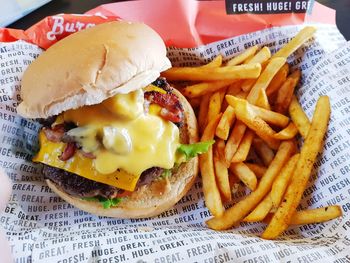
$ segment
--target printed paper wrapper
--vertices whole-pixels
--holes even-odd
[[[61,15],[47,18],[26,31],[4,29],[0,31],[0,57],[1,61],[0,90],[0,163],[13,182],[13,193],[5,211],[0,214],[0,226],[4,228],[10,243],[16,262],[200,262],[349,262],[350,236],[349,208],[350,180],[348,176],[350,169],[350,46],[341,35],[334,24],[334,12],[316,4],[313,17],[286,14],[269,24],[268,17],[245,15],[230,17],[224,14],[224,1],[205,2],[186,1],[157,1],[158,5],[153,8],[146,8],[152,1],[138,1],[101,6],[87,16],[77,15]],[[317,98],[321,95],[330,95],[332,107],[331,120],[324,144],[324,151],[318,158],[299,208],[304,209],[337,204],[341,206],[344,213],[343,217],[324,223],[290,227],[278,240],[269,241],[258,238],[266,225],[261,224],[245,223],[229,231],[218,232],[208,229],[204,222],[211,216],[204,205],[200,178],[194,185],[187,195],[173,208],[154,218],[126,220],[98,217],[76,209],[52,193],[43,180],[41,173],[41,165],[31,163],[30,159],[37,148],[37,136],[39,125],[31,120],[25,120],[17,115],[15,108],[18,103],[21,77],[27,66],[48,46],[76,29],[120,18],[142,21],[151,25],[161,34],[168,46],[168,54],[174,65],[201,65],[220,53],[227,59],[236,55],[251,45],[269,46],[274,53],[303,27],[305,21],[317,27],[317,32],[314,38],[304,45],[288,59],[292,68],[301,68],[303,77],[297,93],[300,101],[308,116],[312,115]],[[242,189],[234,195],[237,200],[246,194]],[[315,10],[322,10],[327,16],[318,17]],[[63,26],[54,28],[56,20]],[[171,28],[175,20],[179,28]],[[250,19],[249,25],[240,22]],[[167,21],[172,21],[167,31]],[[48,39],[50,32],[53,37]]]

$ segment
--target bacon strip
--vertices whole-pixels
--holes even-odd
[[[76,144],[74,142],[70,142],[68,143],[67,143],[64,150],[60,156],[59,157],[60,160],[62,161],[66,161],[72,157],[74,155],[77,148]]]
[[[151,103],[157,104],[162,107],[162,109],[160,113],[163,118],[170,121],[175,123],[179,123],[183,121],[183,110],[178,98],[175,94],[167,93],[165,94],[154,91],[150,91],[145,93],[145,99]]]
[[[44,127],[43,129],[43,133],[44,131],[45,135],[49,141],[55,142],[59,142],[61,141],[63,136],[64,136],[65,130],[64,125],[60,125],[62,124],[58,125],[57,125],[52,128]]]

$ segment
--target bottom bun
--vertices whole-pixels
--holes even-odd
[[[127,198],[118,204],[118,206],[105,209],[99,202],[82,200],[82,199],[68,194],[54,183],[48,179],[46,181],[49,187],[58,195],[67,202],[80,209],[96,215],[118,218],[141,218],[152,217],[158,215],[174,206],[189,190],[192,186],[198,173],[198,157],[194,157],[187,162],[182,164],[177,168],[173,170],[171,176],[166,179],[166,185],[159,186],[159,181],[154,181],[148,185],[141,186]],[[188,102],[175,88],[173,91],[179,98],[184,110],[185,119],[183,126],[180,130],[180,141],[183,143],[193,143],[198,141],[198,136],[197,121],[192,108]]]

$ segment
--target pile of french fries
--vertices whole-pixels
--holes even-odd
[[[291,71],[286,58],[312,37],[316,29],[312,27],[305,27],[292,40],[272,56],[268,47],[259,48],[254,46],[224,64],[220,55],[206,65],[198,67],[173,67],[162,74],[170,81],[184,81],[191,84],[180,89],[196,111],[202,141],[215,140],[215,144],[205,153],[200,156],[200,168],[206,205],[214,217],[206,222],[209,227],[216,230],[228,229],[242,222],[264,222],[268,224],[261,237],[266,239],[275,239],[291,225],[306,224],[322,222],[341,216],[342,212],[339,205],[301,211],[296,210],[300,202],[310,176],[316,157],[322,149],[322,142],[327,129],[330,113],[330,102],[327,96],[319,97],[311,123],[304,112],[296,97],[293,95],[301,77],[300,70]],[[232,198],[240,185],[245,185],[251,192],[243,199],[237,202]],[[299,151],[297,144],[297,138],[299,134],[305,142]],[[224,204],[234,204],[225,211]]]

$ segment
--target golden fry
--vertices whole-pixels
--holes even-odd
[[[223,89],[229,85],[237,81],[237,80],[221,80],[217,81],[209,82],[204,82],[188,86],[183,89],[182,92],[186,97],[190,98],[194,98],[199,97],[206,94],[218,91]]]
[[[225,160],[220,156],[220,151],[224,150],[225,144],[223,140],[218,140],[220,141],[217,141],[214,147],[214,165],[217,182],[218,187],[225,201],[231,201],[231,190],[229,180],[228,169],[226,166]],[[218,149],[222,147],[222,150]]]
[[[242,163],[232,163],[229,168],[229,170],[239,178],[251,191],[254,191],[256,189],[257,185],[257,180],[256,176],[253,171],[250,170],[248,166],[241,162]]]
[[[262,64],[268,61],[268,60],[271,56],[271,53],[268,47],[263,47],[252,59],[245,62],[247,64],[254,63],[258,63]],[[241,86],[243,91],[249,92],[254,85],[256,81],[256,79],[246,79],[248,80],[244,80]]]
[[[283,128],[287,126],[289,122],[289,118],[285,115],[268,110],[265,109],[248,103],[244,100],[236,96],[237,97],[234,96],[230,97],[231,103],[235,104],[233,105],[243,104],[247,103],[249,110],[250,111],[254,111],[254,113],[268,123],[278,126]]]
[[[281,57],[286,58],[296,51],[297,49],[309,39],[311,38],[316,30],[316,28],[314,27],[308,26],[299,31],[299,32],[292,40],[272,56],[272,58]]]
[[[235,115],[233,107],[229,106],[228,106],[224,112],[216,129],[216,136],[224,140],[227,140],[229,133],[230,128],[234,122],[235,118]]]
[[[271,53],[269,48],[265,46],[255,55],[254,56],[251,60],[247,61],[247,64],[251,64],[258,63],[262,64],[269,60],[271,57]]]
[[[319,208],[296,211],[293,215],[291,219],[290,225],[299,225],[312,224],[324,222],[334,219],[338,217],[342,216],[342,212],[341,207],[337,205],[332,205],[334,206],[321,207]],[[264,218],[263,222],[269,224],[273,216],[272,212]]]
[[[260,90],[258,99],[255,104],[256,104],[256,106],[260,107],[267,110],[271,110],[271,109],[268,98],[266,94],[265,90]]]
[[[218,115],[221,111],[221,107],[222,101],[224,97],[225,91],[217,91],[210,96],[208,110],[208,115],[207,117],[209,122]]]
[[[211,68],[220,67],[222,65],[222,61],[223,59],[221,54],[219,54],[219,55],[215,57],[212,61],[205,65],[199,66],[202,68]]]
[[[294,170],[298,160],[299,160],[300,154],[295,154],[295,155],[290,158],[290,159],[282,169],[280,173],[275,180],[272,186],[271,193],[271,199],[273,208],[276,209],[278,208],[282,200],[284,194],[291,179]]]
[[[291,225],[297,225],[310,224],[319,223],[331,220],[336,218],[342,216],[342,211],[340,206],[335,205],[313,209],[298,211],[292,216],[291,221]]]
[[[280,113],[285,114],[287,111],[291,102],[295,87],[298,85],[301,75],[301,74],[300,70],[296,70],[289,76],[278,91],[277,96],[274,107],[275,111],[279,112]]]
[[[243,81],[236,81],[227,87],[226,91],[226,95],[236,95],[240,93],[241,92],[241,88],[240,86],[242,82]],[[224,99],[222,106],[222,111],[225,111],[228,105],[227,101],[225,100]]]
[[[251,129],[269,145],[273,149],[277,149],[279,146],[279,141],[273,138],[273,136],[276,132],[263,120],[253,111],[249,109],[249,105],[247,101],[238,99],[232,96],[228,95],[227,94],[226,99],[231,106],[234,107],[236,118],[240,120]]]
[[[227,62],[227,66],[233,66],[238,65],[242,63],[250,57],[254,56],[254,55],[257,51],[258,50],[258,46],[254,46],[247,49],[242,53],[233,58]]]
[[[286,80],[289,72],[289,67],[288,63],[285,63],[277,73],[271,81],[269,85],[266,90],[266,93],[269,98],[274,92],[278,91],[278,90]]]
[[[236,152],[243,137],[247,127],[244,123],[240,121],[236,121],[234,125],[230,135],[226,143],[225,154],[225,159],[228,167],[229,163],[230,164],[233,157]]]
[[[212,94],[208,94],[201,97],[201,99],[198,116],[198,122],[199,130],[202,134],[207,123],[208,117],[207,119],[208,114],[209,102],[211,95]]]
[[[272,207],[271,195],[271,191],[256,207],[247,217],[245,217],[243,221],[248,222],[256,222],[261,221],[267,216],[270,211]]]
[[[257,78],[260,74],[261,70],[261,66],[258,62],[254,64],[243,65],[235,66],[228,66],[212,68],[194,67],[173,67],[162,73],[164,77],[171,81],[181,80],[200,81],[208,81],[229,80],[244,79]]]
[[[299,132],[304,139],[307,137],[311,125],[307,116],[303,110],[296,97],[294,95],[291,102],[289,106],[289,114],[293,122],[296,126]]]
[[[293,122],[290,122],[288,126],[284,129],[274,135],[274,138],[280,140],[286,140],[294,138],[297,134],[298,133],[298,129],[297,128]]]
[[[266,67],[261,74],[255,84],[250,91],[248,97],[247,95],[247,100],[252,104],[256,104],[257,100],[259,99],[260,91],[261,90],[266,90],[266,89],[272,80],[273,78],[284,64],[286,63],[286,59],[284,58],[277,57],[270,60]]]
[[[253,141],[254,148],[259,157],[261,158],[265,166],[271,165],[270,164],[275,156],[275,155],[272,149],[269,148],[267,144],[262,141],[261,139],[257,138],[256,137]]]
[[[219,190],[217,186],[213,161],[213,150],[212,145],[207,152],[200,155],[199,158],[199,162],[202,179],[203,187],[203,191],[206,205],[210,212],[215,216],[220,216],[223,214],[224,210]],[[216,127],[220,119],[221,115],[222,114],[218,114],[211,122],[209,122],[205,129],[201,138],[201,141],[208,141],[213,140],[215,132]]]
[[[284,200],[273,217],[270,223],[262,235],[263,238],[268,239],[273,239],[280,235],[283,231],[287,229],[291,221],[291,219],[300,201],[305,188],[310,176],[312,168],[318,154],[322,148],[323,139],[326,132],[330,115],[330,107],[329,98],[326,96],[321,96],[317,102],[314,114],[309,132],[301,149],[300,157],[295,169],[289,186],[284,197]]]
[[[257,177],[257,178],[261,178],[265,173],[267,169],[266,167],[258,164],[252,163],[245,163],[249,168],[249,169],[253,171]]]
[[[289,141],[283,141],[280,146],[274,159],[271,163],[267,170],[265,174],[261,179],[256,190],[230,208],[226,210],[222,216],[209,219],[206,223],[211,229],[218,230],[224,230],[229,228],[237,224],[258,205],[259,202],[267,195],[271,188],[273,181],[289,158],[291,154],[295,147],[293,142]]]
[[[245,161],[248,155],[254,136],[255,135],[253,131],[249,130],[247,130],[244,135],[242,139],[236,152],[230,162],[237,163]]]

